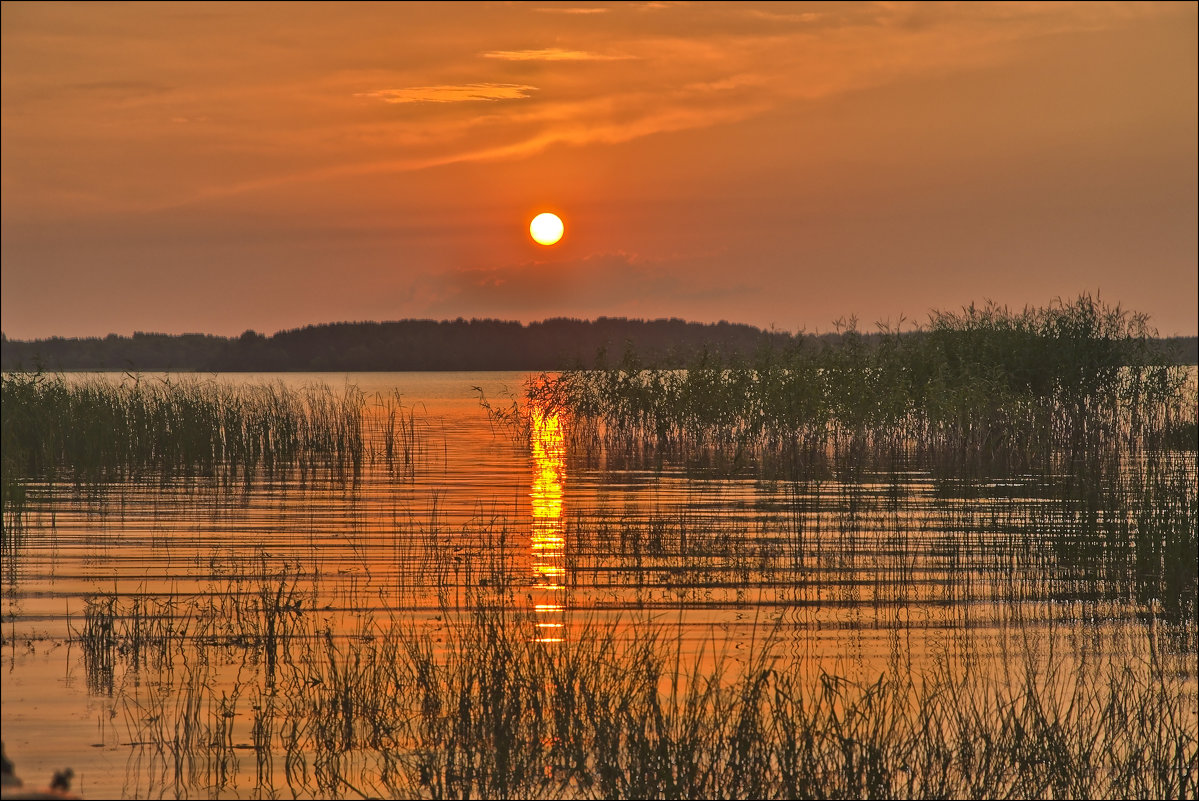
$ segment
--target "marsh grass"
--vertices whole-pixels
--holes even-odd
[[[181,629],[154,634],[172,644],[158,648],[178,655],[170,671],[148,670],[121,695],[131,744],[130,786],[151,794],[242,791],[319,796],[665,798],[1193,797],[1199,788],[1195,694],[1144,644],[1118,659],[1088,665],[1025,648],[999,673],[982,669],[963,643],[917,669],[897,651],[890,667],[867,679],[851,679],[780,653],[780,639],[766,629],[753,636],[747,656],[733,656],[716,644],[686,657],[671,626],[639,620],[582,623],[567,642],[548,645],[534,641],[534,621],[495,594],[479,595],[470,609],[449,613],[442,626],[424,630],[393,616],[335,633],[309,609],[277,603],[292,587],[287,576],[262,577],[259,592],[230,595],[245,635],[207,644],[199,653],[180,647]],[[265,622],[285,607],[290,627],[285,647]],[[130,629],[119,629],[114,652],[133,669]],[[131,618],[127,600],[98,607]],[[218,678],[222,664],[233,666],[236,679]],[[271,641],[281,646],[273,663],[268,656]],[[194,603],[189,618],[204,615]],[[240,763],[253,758],[253,773]]]
[[[1034,471],[1070,472],[1091,468],[1100,459],[1166,441],[1199,448],[1184,438],[1195,422],[1195,388],[1186,386],[1186,369],[1165,363],[1155,354],[1146,318],[1083,296],[1075,302],[1015,313],[994,305],[968,307],[960,313],[933,313],[928,328],[904,335],[884,328],[882,338],[871,343],[854,329],[846,330],[836,346],[815,347],[802,340],[788,350],[767,349],[751,361],[705,352],[684,370],[662,369],[643,364],[629,351],[618,367],[569,371],[531,383],[526,393],[533,404],[568,411],[576,449],[618,459],[687,461],[742,468],[750,462],[794,479],[813,469],[840,473],[921,458],[950,478]]]
[[[983,528],[946,521],[946,531],[1021,534],[1028,542],[1049,543],[1058,559],[1083,564],[1096,580],[1134,573],[1140,603],[1160,603],[1178,620],[1194,623],[1199,586],[1196,553],[1196,386],[1184,368],[1165,363],[1155,354],[1146,318],[1087,297],[1015,313],[992,304],[932,315],[926,329],[901,335],[891,329],[871,343],[850,326],[835,347],[814,348],[803,340],[789,350],[764,350],[753,360],[728,359],[706,352],[683,371],[643,365],[631,351],[618,367],[569,371],[528,383],[529,404],[559,410],[581,465],[619,470],[688,465],[698,475],[753,476],[793,487],[794,525],[787,538],[793,551],[812,541],[808,530],[830,530],[817,518],[834,501],[832,520],[847,544],[862,526],[861,515],[881,514],[864,490],[871,482],[893,486],[896,505],[907,476],[931,475],[940,497],[968,502],[1010,485],[1017,494],[1044,495],[1049,502],[1014,510]],[[939,505],[942,515],[955,504]]]
[[[393,474],[413,478],[416,470],[426,453],[425,423],[422,417],[418,417],[416,406],[405,406],[399,389],[393,389],[389,396],[377,392],[374,403],[375,411],[372,435],[366,439],[372,460],[381,460]]]
[[[235,386],[210,381],[128,377],[118,384],[98,378],[77,381],[41,374],[8,374],[3,377],[4,445],[15,476],[48,476],[79,483],[155,477],[165,481],[177,475],[208,475],[227,482],[293,467],[310,471],[325,468],[351,475],[362,467],[365,451],[363,437],[363,396],[352,387],[339,396],[323,385],[293,391],[282,384]]]
[[[209,380],[128,376],[118,383],[100,378],[75,380],[38,373],[13,373],[2,376],[3,430],[3,528],[6,540],[20,531],[29,509],[34,486],[67,485],[82,493],[101,496],[110,485],[134,483],[179,487],[209,486],[219,492],[251,487],[257,479],[293,478],[301,485],[318,478],[354,485],[367,464],[382,463],[394,476],[411,478],[424,452],[422,422],[415,409],[404,405],[398,392],[377,398],[370,407],[361,391],[349,385],[339,394],[323,384],[294,389],[280,383],[237,386]]]

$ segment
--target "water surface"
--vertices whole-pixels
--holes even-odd
[[[127,658],[106,671],[86,662],[78,640],[86,605],[99,597],[152,600],[157,615],[174,608],[198,647],[238,648],[232,627],[196,628],[196,603],[226,610],[228,599],[285,578],[336,637],[363,636],[364,620],[402,619],[435,631],[490,588],[530,612],[536,638],[551,649],[584,626],[620,627],[651,620],[670,625],[685,659],[744,658],[764,639],[774,638],[783,657],[814,673],[821,670],[867,680],[896,663],[982,663],[998,673],[1051,654],[1079,667],[1111,658],[1147,660],[1156,644],[1155,600],[1140,598],[1128,569],[1083,549],[1062,549],[1062,534],[1094,510],[1057,492],[1053,475],[1013,475],[954,487],[920,464],[794,481],[770,477],[751,464],[714,466],[628,461],[570,452],[567,419],[520,405],[524,373],[230,374],[202,380],[359,388],[367,398],[370,426],[379,427],[394,394],[416,433],[405,450],[386,459],[376,446],[357,479],[333,473],[261,475],[231,488],[196,478],[116,483],[102,487],[44,486],[31,506],[25,529],[5,553],[3,727],[8,753],[31,784],[70,764],[78,791],[94,797],[161,793],[137,731],[139,687],[155,681],[152,667]],[[255,795],[252,760],[218,794]],[[1195,475],[1195,454],[1178,453],[1176,469]],[[214,679],[235,687],[239,667],[231,662]],[[504,416],[516,410],[530,426],[528,435]],[[1181,667],[1191,658],[1183,637]]]

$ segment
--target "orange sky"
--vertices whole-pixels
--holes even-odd
[[[1089,292],[1148,314],[1163,334],[1197,332],[1197,4],[633,3],[611,4],[73,4],[4,2],[3,7],[3,331],[11,338],[167,332],[268,333],[311,323],[410,318],[677,317],[824,332],[836,318],[856,314],[864,327],[990,299],[1018,307]],[[567,237],[550,250],[528,240],[527,221],[546,208],[564,216]]]

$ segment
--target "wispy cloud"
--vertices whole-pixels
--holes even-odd
[[[376,98],[388,103],[446,103],[507,100],[528,98],[537,87],[527,85],[484,83],[476,84],[446,85],[377,90],[368,92],[354,93],[356,97]]]
[[[139,95],[162,94],[170,91],[171,87],[157,82],[145,81],[111,80],[109,81],[92,81],[76,83],[66,88],[82,91],[109,93],[127,95]]]
[[[585,15],[607,13],[610,9],[601,7],[540,7],[533,10],[542,13]]]
[[[503,115],[476,116],[453,125],[439,120],[436,139],[456,141],[456,145],[409,153],[400,158],[365,159],[354,163],[336,163],[310,170],[288,172],[210,186],[179,202],[182,204],[283,186],[360,175],[413,171],[461,163],[497,161],[531,156],[556,145],[614,144],[660,133],[699,128],[737,121],[761,112],[774,105],[770,95],[752,91],[732,98],[724,96],[731,85],[727,81],[713,84],[695,84],[682,88],[676,102],[664,105],[654,92],[624,93],[616,100],[605,95],[569,102],[529,105],[505,110]],[[427,96],[439,90],[465,88],[463,87],[422,87],[361,93],[355,96],[382,98],[385,102],[451,102],[458,100],[493,98]],[[487,140],[474,139],[470,132],[481,125],[489,131]],[[399,92],[414,93],[401,99],[391,99]],[[506,132],[496,131],[501,123]]]
[[[605,54],[585,51],[556,48],[492,51],[486,52],[481,55],[485,58],[513,61],[607,61],[628,60],[636,57],[624,55]]]
[[[815,12],[793,13],[783,13],[758,9],[752,9],[747,12],[749,16],[759,19],[772,22],[791,23],[810,23],[815,22],[821,19],[823,15]]]

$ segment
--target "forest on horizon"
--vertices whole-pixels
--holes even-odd
[[[592,320],[557,318],[526,324],[491,319],[415,320],[321,324],[277,332],[269,337],[250,329],[236,338],[194,333],[177,335],[135,332],[132,336],[11,340],[0,333],[0,366],[5,370],[67,371],[72,370],[242,372],[310,371],[349,371],[556,370],[619,364],[630,352],[643,364],[681,368],[706,352],[727,359],[746,359],[765,349],[787,348],[801,343],[834,348],[850,333],[800,334],[763,330],[749,325],[724,322],[710,324],[671,319],[646,320],[602,317]],[[1199,336],[1158,338],[1154,347],[1166,361],[1199,365]],[[892,334],[854,332],[868,343]],[[918,331],[899,336],[921,336]]]

